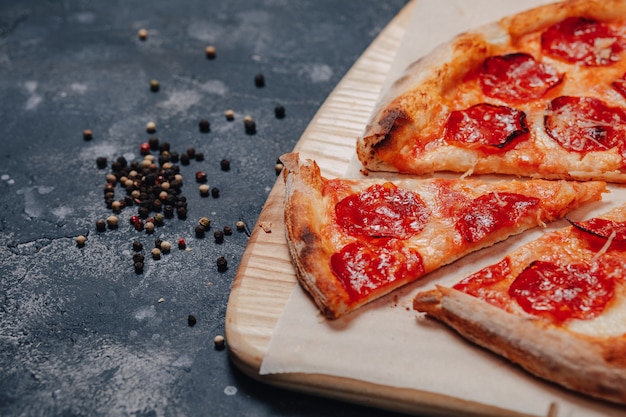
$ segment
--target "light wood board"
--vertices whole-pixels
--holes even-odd
[[[287,373],[283,374],[259,375],[262,360],[268,349],[274,328],[297,281],[290,259],[284,233],[283,214],[284,186],[280,177],[272,190],[253,230],[232,287],[226,314],[226,339],[231,361],[246,374],[261,381],[290,389],[387,409],[421,415],[478,416],[503,416],[518,417],[526,415],[438,394],[410,389],[399,389],[352,379],[316,374]],[[401,42],[414,5],[414,1],[408,4],[388,25],[361,56],[324,103],[301,137],[294,150],[300,153],[302,158],[315,159],[326,177],[340,177],[345,174],[355,153],[355,140],[363,131],[375,105]],[[271,226],[271,231],[264,230],[260,225]]]

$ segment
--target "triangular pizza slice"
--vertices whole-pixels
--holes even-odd
[[[409,67],[380,100],[362,136],[358,139],[356,148],[360,161],[368,170],[423,174],[444,171],[479,174],[492,173],[551,179],[600,180],[626,183],[626,0],[568,0],[546,5],[504,18],[497,22],[464,33],[439,46]]]
[[[301,161],[297,153],[283,155],[285,187],[285,223],[288,246],[299,281],[327,317],[336,318],[397,288],[421,277],[472,252],[503,240],[512,235],[556,219],[585,203],[600,200],[606,183],[593,181],[584,183],[563,181],[533,180],[493,181],[470,179],[328,179],[323,177],[317,164],[311,160]]]
[[[450,288],[438,286],[435,290],[418,293],[414,299],[414,308],[444,322],[469,340],[495,352],[538,376],[573,390],[606,400],[626,404],[626,204],[598,217],[583,221],[571,222],[571,226],[545,234],[506,255],[503,259],[472,274]]]

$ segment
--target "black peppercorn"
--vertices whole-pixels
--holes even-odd
[[[142,206],[138,208],[138,215],[143,219],[147,218],[149,216],[150,212],[150,210],[146,207]]]
[[[151,80],[150,83],[150,90],[153,92],[158,92],[160,88],[160,83],[156,80]]]
[[[143,272],[144,267],[144,263],[142,262],[135,262],[134,265],[134,269],[136,274],[142,274]]]
[[[83,138],[85,141],[89,141],[92,140],[93,136],[93,134],[91,130],[87,129],[83,131]]]
[[[179,207],[176,209],[177,215],[177,217],[182,220],[183,220],[187,218],[187,211],[186,207]]]
[[[154,243],[154,247],[160,249],[161,247],[162,240],[160,239],[156,239]]]
[[[256,75],[254,79],[255,85],[255,86],[260,88],[265,86],[265,79],[263,74],[260,73]]]
[[[97,166],[99,169],[103,169],[107,167],[108,162],[106,157],[98,157],[96,160]]]
[[[192,327],[196,324],[196,320],[195,316],[191,315],[189,315],[188,318],[188,324],[191,328]]]
[[[211,189],[211,194],[213,198],[218,198],[220,194],[220,192],[218,188],[215,187]]]
[[[139,252],[142,251],[143,247],[143,245],[141,242],[137,241],[133,241],[132,247],[135,252]]]
[[[199,152],[198,151],[195,155],[195,160],[199,162],[204,160],[204,154]]]
[[[155,151],[159,149],[159,139],[156,137],[151,137],[148,141],[148,142],[150,149]]]
[[[170,146],[169,142],[168,142],[164,141],[166,142],[161,142],[159,146],[159,151],[161,152],[168,151],[170,150]]]
[[[133,261],[136,262],[144,262],[145,258],[143,254],[139,253],[135,253],[133,256]]]
[[[165,218],[172,218],[174,213],[174,207],[171,205],[166,205],[163,207],[163,211]]]
[[[199,122],[199,128],[200,132],[205,133],[209,132],[210,130],[210,123],[205,119],[201,119]]]
[[[205,228],[200,225],[199,225],[195,227],[195,233],[196,237],[200,238],[204,238],[205,234]]]
[[[224,235],[229,236],[233,234],[233,231],[231,227],[229,226],[224,226],[223,230],[224,234]]]
[[[100,219],[96,221],[96,230],[99,232],[104,232],[106,229],[106,223],[104,220]]]
[[[184,166],[189,165],[190,161],[190,158],[188,154],[186,153],[184,153],[180,155],[180,163]]]
[[[174,163],[178,163],[179,161],[179,153],[177,152],[170,152],[170,161]]]
[[[220,162],[220,166],[222,171],[229,171],[230,169],[230,161],[227,159],[222,159]]]
[[[244,119],[244,126],[246,134],[247,134],[251,135],[256,133],[256,125],[253,119],[251,118],[248,118]]]
[[[283,119],[285,116],[285,110],[284,106],[280,105],[277,105],[274,110],[275,114],[275,117],[278,119]]]
[[[224,234],[222,231],[218,230],[217,229],[214,233],[214,238],[216,243],[223,243],[224,241]]]
[[[227,262],[226,258],[222,256],[223,257],[219,257],[216,262],[217,268],[219,272],[223,272],[227,270]]]

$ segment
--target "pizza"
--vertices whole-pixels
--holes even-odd
[[[491,173],[549,179],[597,180],[626,183],[626,0],[566,0],[526,11],[459,35],[411,65],[379,102],[363,134],[357,141],[357,155],[366,170],[399,172],[418,175],[449,171],[468,175]]]
[[[435,289],[418,293],[414,299],[412,307],[447,324],[469,340],[499,354],[538,376],[574,390],[609,401],[626,404],[626,204],[599,216],[582,221],[570,221],[571,225],[557,231],[549,232],[504,256],[501,260],[470,275],[449,288],[439,286]]]
[[[388,293],[470,253],[503,240],[510,236],[557,219],[583,204],[600,200],[606,185],[603,181],[574,182],[563,180],[509,180],[489,181],[485,179],[404,178],[398,179],[328,179],[322,176],[318,165],[312,160],[300,160],[298,153],[283,155],[285,190],[285,225],[287,242],[298,280],[311,296],[323,314],[329,318],[336,318]]]

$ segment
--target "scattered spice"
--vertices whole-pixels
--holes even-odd
[[[252,117],[250,116],[245,116],[244,119],[244,126],[246,134],[247,134],[251,135],[256,133],[256,124]]]
[[[223,229],[224,235],[229,236],[233,234],[233,231],[231,227],[227,225],[226,227],[225,225]]]
[[[203,197],[207,197],[209,194],[210,187],[206,184],[203,184],[199,186],[199,191],[201,196]]]
[[[162,241],[161,244],[161,251],[166,254],[171,252],[171,243],[168,241]]]
[[[215,349],[219,350],[223,350],[225,346],[225,340],[224,336],[220,335],[218,335],[214,337],[214,343]]]
[[[245,229],[245,224],[242,220],[236,222],[236,227],[238,231],[244,231]]]
[[[195,175],[196,181],[199,183],[203,183],[207,181],[207,175],[205,172],[201,171],[197,171]]]
[[[110,229],[114,229],[118,227],[118,224],[119,220],[117,216],[112,215],[108,217],[107,217],[106,221],[108,226]]]
[[[93,136],[93,134],[91,130],[87,129],[86,128],[83,132],[83,138],[85,141],[89,141],[92,140]]]
[[[162,297],[158,299],[158,303],[161,303],[165,302],[165,299]]]
[[[142,262],[135,262],[134,265],[134,269],[136,274],[142,274],[144,269],[144,263]]]
[[[98,157],[96,160],[97,167],[100,169],[103,169],[107,167],[108,162],[106,157]]]
[[[200,132],[204,133],[208,133],[210,130],[210,125],[209,121],[205,119],[201,119],[198,124]]]
[[[277,105],[274,110],[275,116],[278,119],[282,119],[285,117],[286,113],[284,106],[280,105]]]
[[[205,236],[205,228],[200,225],[199,225],[195,227],[195,234],[197,238],[204,238]]]
[[[260,74],[255,75],[254,79],[255,85],[256,87],[260,88],[265,86],[265,79],[263,74],[262,73],[258,73]]]
[[[230,109],[225,111],[225,117],[227,121],[231,121],[235,119],[234,118],[235,115],[233,110]]]
[[[86,241],[86,237],[82,235],[80,235],[76,237],[75,240],[78,247],[82,247],[84,246]]]
[[[214,232],[214,236],[215,242],[220,244],[224,242],[224,235],[223,231],[217,230]]]
[[[213,198],[219,198],[220,193],[219,188],[215,187],[211,189],[211,194]]]
[[[146,131],[149,133],[154,133],[156,130],[156,126],[155,122],[151,121],[146,124]]]
[[[159,139],[156,137],[152,137],[150,138],[149,138],[148,142],[150,149],[150,150],[157,151],[159,148]],[[166,152],[165,150],[164,152]]]
[[[150,81],[150,90],[153,92],[158,92],[160,88],[160,84],[159,81],[153,79],[153,80]]]
[[[227,159],[222,159],[220,162],[220,166],[222,171],[229,171],[230,169],[230,161]]]
[[[150,234],[154,233],[155,227],[154,223],[149,221],[146,221],[144,228],[145,228],[146,233]]]
[[[96,221],[96,230],[99,232],[104,232],[106,229],[106,223],[104,220],[100,219]]]
[[[276,175],[279,175],[282,171],[284,167],[285,166],[281,163],[279,162],[275,164],[275,171]]]
[[[209,218],[207,217],[203,217],[199,219],[199,225],[203,227],[205,229],[203,230],[208,230],[210,228],[211,222]]]
[[[121,211],[122,203],[119,201],[114,201],[113,203],[112,201],[111,207],[113,211],[113,212],[118,213]]]
[[[151,256],[152,254],[153,259],[158,260],[161,258],[161,250],[157,248],[153,248],[151,251]]]
[[[143,29],[139,29],[138,34],[139,39],[143,41],[147,39],[148,35],[148,31],[147,30],[142,28]]]
[[[195,326],[196,322],[196,317],[192,315],[189,315],[187,321],[189,326],[191,327]]]
[[[205,54],[208,59],[215,59],[216,55],[216,49],[215,47],[210,45],[205,48]]]
[[[141,253],[138,252],[133,255],[133,261],[136,262],[141,262],[143,263],[145,259],[144,255]]]
[[[195,156],[195,160],[199,162],[203,161],[204,159],[204,154],[200,152],[196,152]]]
[[[185,239],[181,237],[182,238],[178,238],[177,241],[178,248],[181,249],[181,250],[186,248],[186,243]]]
[[[219,272],[225,272],[227,269],[227,261],[225,257],[221,256],[222,257],[217,258],[216,262],[217,268]]]

